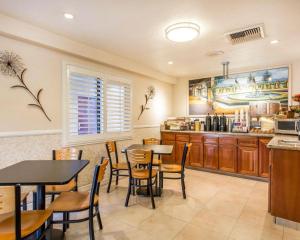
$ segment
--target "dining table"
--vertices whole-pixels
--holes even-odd
[[[46,185],[61,185],[66,184],[72,180],[76,176],[89,164],[89,160],[61,160],[57,161],[51,160],[27,160],[9,166],[0,170],[0,186],[15,186],[15,215],[21,214],[21,200],[20,198],[21,186],[37,186],[37,210],[44,210],[46,206],[45,189]],[[46,235],[46,239],[56,240],[57,239],[64,239],[64,233],[59,229],[49,229]],[[16,235],[16,240],[21,239],[21,221],[16,219],[15,223]],[[42,232],[45,228],[43,226],[41,230]]]
[[[174,146],[172,145],[166,145],[160,144],[162,145],[154,144],[133,144],[129,146],[122,148],[121,152],[124,153],[128,150],[138,149],[145,150],[152,150],[153,152],[153,154],[161,156],[162,155],[171,155],[173,151]],[[136,192],[138,195],[149,196],[149,191],[144,187],[139,187]],[[153,192],[155,197],[159,196],[160,197],[162,192],[162,188],[160,187],[159,187],[158,192],[156,188]],[[160,182],[159,185],[159,186],[161,186]]]

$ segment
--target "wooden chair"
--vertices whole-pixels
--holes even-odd
[[[51,223],[56,224],[63,224],[63,229],[65,233],[67,225],[73,223],[77,223],[85,221],[89,221],[89,229],[90,239],[93,240],[95,239],[94,232],[93,219],[96,215],[98,222],[99,228],[103,229],[99,208],[99,195],[100,183],[102,182],[109,160],[102,158],[100,164],[95,165],[94,175],[91,189],[90,193],[88,192],[63,192],[50,204],[49,209],[53,210],[54,213],[63,213],[63,220],[56,220]],[[78,212],[86,211],[89,210],[89,216],[84,218],[76,219],[66,219],[67,214]]]
[[[183,198],[186,199],[185,184],[184,177],[185,179],[185,172],[184,174],[185,167],[185,163],[190,151],[192,144],[192,143],[187,144],[187,142],[184,147],[183,152],[181,163],[181,165],[173,164],[161,164],[160,167],[159,172],[160,170],[159,178],[160,176],[160,189],[162,189],[163,185],[163,179],[173,179],[177,180],[180,179],[181,181],[182,190]],[[164,173],[173,174],[178,174],[181,176],[177,177],[172,177],[174,176],[169,177],[165,177],[164,174]]]
[[[161,145],[161,140],[156,138],[145,138],[147,139],[143,139],[143,144],[146,145]],[[162,162],[161,158],[160,160],[160,155],[158,155],[157,159],[155,156],[153,159],[153,166],[159,166]]]
[[[63,185],[47,185],[46,188],[46,195],[51,195],[52,201],[54,200],[55,196],[63,192],[73,191],[77,191],[78,189],[78,176],[77,176],[68,183]],[[55,160],[81,160],[82,156],[82,150],[78,150],[74,148],[64,148],[66,149],[53,150],[52,155],[52,159]]]
[[[110,174],[109,181],[107,189],[107,194],[108,192],[109,194],[113,175],[114,176],[116,176],[116,185],[118,185],[119,176],[128,176],[128,168],[127,163],[120,163],[119,160],[118,155],[117,146],[115,141],[108,141],[107,143],[106,141],[106,146],[107,154],[109,159],[110,169]],[[127,174],[120,173],[120,171],[126,171],[127,173]],[[115,163],[114,164],[113,158],[115,159]]]
[[[129,172],[129,182],[128,191],[126,199],[125,206],[128,207],[129,199],[131,194],[132,188],[134,193],[134,187],[146,187],[150,194],[152,206],[153,209],[155,209],[154,195],[153,194],[152,186],[156,184],[157,182],[157,170],[153,169],[152,170],[153,155],[153,151],[151,150],[131,149],[133,150],[126,150],[126,156]],[[148,184],[144,185],[141,185],[141,180],[146,180]],[[142,165],[145,166],[146,164],[146,168],[139,168],[138,165]],[[153,178],[155,178],[153,183]]]
[[[18,198],[15,195],[15,188],[10,186],[7,187],[1,187],[0,190],[0,239],[10,240],[17,239],[24,239],[34,234],[38,230],[47,222],[51,220],[52,215],[52,211],[48,209],[46,210],[25,211],[23,212],[14,210],[20,207],[22,201],[16,202]],[[17,190],[17,194],[19,194],[19,200],[22,200],[20,190]],[[51,223],[47,226],[50,227]]]

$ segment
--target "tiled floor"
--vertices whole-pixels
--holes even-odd
[[[170,180],[165,180],[165,188],[162,198],[156,198],[156,209],[152,211],[149,198],[131,196],[129,208],[124,207],[127,188],[127,179],[123,179],[117,188],[113,188],[109,195],[102,188],[100,204],[104,229],[99,232],[95,220],[96,239],[104,239],[111,240],[118,239],[127,240],[131,239],[148,240],[167,240],[171,239],[178,240],[221,240],[225,239],[232,240],[277,240],[281,239],[288,240],[300,239],[300,231],[273,224],[273,219],[267,212],[267,193],[268,187],[266,183],[197,171],[187,170],[186,174],[187,200],[182,199],[180,181]],[[66,239],[79,240],[88,239],[88,223],[73,224],[67,232]]]

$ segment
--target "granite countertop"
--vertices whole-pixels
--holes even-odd
[[[277,149],[292,150],[296,150],[300,151],[300,142],[298,138],[298,136],[284,135],[277,135],[272,138],[272,140],[268,143],[267,147],[270,148]]]
[[[210,134],[225,135],[242,136],[248,136],[265,137],[273,137],[276,135],[274,134],[255,133],[244,133],[226,132],[222,132],[204,131],[192,131],[184,130],[186,131],[176,130],[161,130],[161,132],[166,132],[183,133],[190,133]]]

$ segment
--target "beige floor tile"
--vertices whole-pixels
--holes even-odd
[[[299,240],[300,238],[300,231],[298,230],[287,227],[284,227],[284,231],[283,229],[284,232],[283,237],[284,235],[283,239],[286,240]]]
[[[140,230],[146,232],[150,237],[151,235],[151,239],[162,240],[166,240],[173,239],[177,233],[178,233],[183,229],[186,224],[184,221],[181,221],[173,217],[158,212],[149,218],[144,221],[138,226]]]
[[[191,221],[190,224],[200,227],[204,227],[208,229],[209,230],[220,233],[226,236],[228,236],[231,232],[236,222],[236,218],[235,218],[220,214],[218,212],[212,211],[206,209],[202,209]]]
[[[217,232],[212,231],[204,227],[192,225],[193,224],[189,224],[173,239],[176,240],[226,240],[227,238],[227,236]]]

